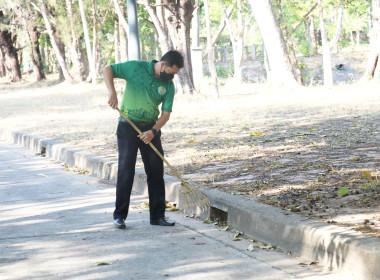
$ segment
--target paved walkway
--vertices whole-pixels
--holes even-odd
[[[114,202],[114,186],[103,183],[96,178],[64,170],[64,167],[45,158],[33,155],[30,151],[0,141],[0,279],[179,279],[183,280],[192,279],[263,279],[300,279],[315,280],[340,279],[337,275],[330,274],[315,266],[299,266],[300,260],[291,259],[281,252],[256,249],[252,252],[246,250],[250,244],[249,240],[233,241],[234,232],[223,232],[211,224],[206,224],[198,220],[185,217],[179,212],[169,212],[166,217],[177,223],[175,227],[162,227],[149,225],[149,211],[139,206],[142,202],[147,201],[145,197],[133,195],[131,211],[127,221],[127,230],[114,229],[112,222],[112,214]]]

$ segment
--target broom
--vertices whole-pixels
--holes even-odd
[[[190,215],[196,213],[198,208],[203,212],[207,210],[211,204],[210,200],[204,193],[199,190],[199,187],[194,186],[185,181],[178,172],[163,156],[151,142],[149,142],[149,145],[166,164],[180,181],[182,186],[182,191],[181,189],[184,211]],[[117,106],[116,109],[125,120],[137,131],[139,135],[142,135],[142,132]]]

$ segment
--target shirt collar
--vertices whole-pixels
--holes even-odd
[[[153,60],[149,62],[149,69],[148,71],[150,75],[154,75],[155,77],[154,68],[155,63],[159,62],[157,60]]]

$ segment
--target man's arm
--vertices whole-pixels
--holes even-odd
[[[105,83],[107,87],[109,93],[109,97],[108,104],[115,110],[118,105],[118,100],[116,91],[114,85],[113,77],[113,73],[112,68],[108,65],[102,70]]]
[[[163,111],[162,112],[158,120],[154,126],[152,127],[158,131],[166,124],[170,117],[171,112]],[[139,135],[138,137],[146,144],[148,144],[154,137],[154,133],[150,130],[143,132],[141,136]]]

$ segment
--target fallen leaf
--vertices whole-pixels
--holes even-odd
[[[338,192],[338,196],[341,197],[348,195],[349,191],[347,187],[343,187],[339,189]]]
[[[373,180],[371,173],[368,171],[362,171],[362,173],[371,183]]]
[[[251,246],[250,244],[246,250],[250,251],[250,252],[254,251],[254,247],[255,248],[253,244],[251,244]]]
[[[227,225],[226,227],[219,229],[222,231],[227,231],[230,227],[230,225]]]
[[[140,204],[141,209],[142,208],[146,208],[149,209],[149,201],[147,201]]]
[[[260,136],[264,134],[259,132],[253,132],[255,133],[250,133],[251,138],[253,136]]]
[[[98,262],[94,264],[97,266],[110,265],[110,263],[106,262]]]
[[[260,246],[259,248],[266,250],[273,250],[278,248],[278,246],[274,246],[270,244],[268,244],[266,245]]]

